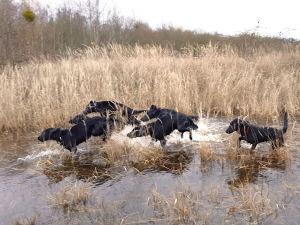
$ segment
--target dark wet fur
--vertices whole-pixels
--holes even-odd
[[[288,115],[285,111],[284,118],[284,125],[282,129],[280,130],[277,129],[272,127],[261,127],[250,124],[248,121],[241,120],[237,118],[231,121],[229,126],[225,132],[229,134],[235,131],[236,131],[241,135],[238,140],[238,144],[240,148],[240,141],[244,140],[251,144],[252,144],[251,150],[255,149],[255,148],[258,143],[270,141],[273,149],[283,146],[284,142],[283,134],[286,133],[288,126]]]
[[[106,138],[107,125],[105,117],[94,117],[90,118],[88,116],[85,120],[77,121],[78,123],[70,129],[53,128],[49,128],[43,131],[41,135],[37,139],[42,142],[49,140],[55,140],[66,148],[70,151],[76,152],[77,148],[76,146],[83,142],[84,142],[92,136],[103,136],[103,140],[107,139]]]
[[[168,135],[173,132],[176,128],[172,126],[172,120],[170,115],[165,115],[159,119],[154,122],[139,126],[135,127],[131,132],[126,135],[131,138],[146,136],[149,135],[154,139],[160,141],[161,145],[165,145],[166,141],[164,136]]]
[[[116,116],[118,112],[120,113],[122,117],[126,118],[126,123],[128,124],[132,124],[139,125],[139,121],[136,119],[134,115],[136,115],[140,113],[147,111],[145,110],[135,110],[123,104],[113,101],[102,101],[98,102],[94,101],[90,101],[90,102],[86,107],[86,108],[83,112],[84,116],[90,113],[97,112],[101,114],[101,116],[108,117],[112,118]]]
[[[109,117],[105,119],[108,126],[106,128],[106,137],[112,133],[115,129],[120,129],[124,127],[123,121],[120,118],[116,117]],[[84,122],[82,121],[90,120],[91,118],[83,114],[78,114],[80,115],[77,115],[71,119],[70,118],[69,123],[74,124],[78,124]],[[102,118],[104,118],[103,116]]]
[[[164,113],[159,116],[155,122],[149,123],[146,125],[138,126],[134,128],[131,132],[127,134],[127,136],[132,138],[150,135],[153,139],[158,140],[159,140],[162,146],[166,144],[165,136],[169,135],[171,133],[176,129],[178,129],[182,134],[187,131],[190,132],[190,139],[192,140],[191,130],[194,129],[198,129],[197,125],[195,125],[191,119],[184,118],[184,119],[179,117],[177,113],[176,115],[180,118],[174,119],[174,116],[170,113]]]
[[[168,120],[171,124],[172,128],[177,129],[180,133],[181,131],[181,137],[183,137],[183,133],[185,132],[189,132],[191,141],[192,139],[192,135],[191,130],[195,130],[199,128],[198,127],[193,121],[193,120],[197,120],[200,118],[197,116],[189,116],[171,109],[160,108],[154,105],[152,105],[145,116],[141,118],[141,121],[147,121],[154,118],[157,118],[161,120],[166,116],[168,115],[170,119]]]

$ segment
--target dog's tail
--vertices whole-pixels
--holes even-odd
[[[284,132],[285,134],[288,128],[288,114],[286,111],[284,114],[284,125],[282,130],[283,134]]]

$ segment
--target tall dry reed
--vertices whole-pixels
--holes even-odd
[[[0,73],[0,106],[0,130],[39,130],[52,126],[65,126],[71,117],[81,112],[90,100],[115,100],[138,109],[148,108],[152,104],[175,109],[187,114],[195,114],[203,111],[216,114],[264,117],[276,117],[284,110],[288,110],[291,114],[299,115],[300,111],[300,65],[300,49],[290,49],[280,52],[272,52],[266,53],[261,50],[247,58],[239,56],[231,47],[220,49],[211,45],[204,47],[188,48],[180,54],[174,51],[153,46],[143,47],[139,46],[129,47],[118,45],[110,45],[112,46],[88,48],[83,51],[71,52],[68,56],[56,61],[45,60],[41,62],[34,61],[16,68],[7,65]]]

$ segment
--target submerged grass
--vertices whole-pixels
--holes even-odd
[[[36,223],[36,217],[31,217],[27,218],[18,220],[15,222],[14,221],[14,225],[35,225]]]
[[[214,151],[211,144],[206,142],[202,142],[201,144],[200,142],[200,151],[199,149],[201,161],[210,161],[216,159],[217,155]]]
[[[156,104],[162,107],[172,108],[188,114],[195,114],[205,112],[214,114],[250,116],[272,118],[278,117],[283,110],[287,110],[291,115],[299,115],[300,111],[299,93],[300,71],[300,48],[289,49],[279,52],[270,52],[260,51],[247,57],[242,57],[229,46],[220,50],[217,46],[212,46],[188,48],[181,54],[174,51],[152,46],[144,47],[138,46],[132,47],[117,45],[111,45],[106,47],[95,47],[70,53],[68,56],[57,61],[46,61],[40,62],[34,61],[17,67],[7,66],[0,72],[0,91],[1,99],[0,122],[2,131],[33,130],[49,127],[67,125],[67,121],[76,114],[80,113],[90,100],[115,100],[126,104],[137,109],[146,109],[152,104]],[[198,57],[194,57],[196,51]]]
[[[192,153],[188,153],[184,151],[169,152],[162,148],[151,147],[139,146],[130,146],[126,144],[122,143],[122,144],[112,140],[111,140],[104,146],[104,151],[107,156],[107,160],[111,166],[130,166],[134,167],[137,171],[150,170],[162,170],[171,172],[176,173],[181,173],[187,166],[191,161],[193,157]]]
[[[68,213],[76,211],[82,211],[85,207],[91,194],[91,190],[87,183],[81,183],[77,182],[74,184],[72,184],[62,187],[58,192],[48,196],[48,200],[53,207],[61,209],[66,213]]]

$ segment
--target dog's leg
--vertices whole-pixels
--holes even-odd
[[[189,137],[191,141],[192,139],[192,130],[189,130]]]
[[[104,133],[102,140],[105,142],[107,138],[106,133]]]
[[[271,141],[271,145],[273,150],[277,148],[278,146],[276,142],[276,139],[275,141]],[[280,143],[279,144],[280,146]]]
[[[72,147],[70,151],[76,153],[77,151],[77,147]]]
[[[284,139],[282,135],[280,138],[279,136],[279,147],[280,147],[284,146]]]
[[[253,143],[251,149],[252,150],[254,150],[256,148],[257,144],[258,143]]]
[[[181,132],[181,138],[183,138],[183,136],[184,132]]]
[[[159,141],[161,142],[160,143],[163,148],[166,144],[166,140],[164,139]]]

